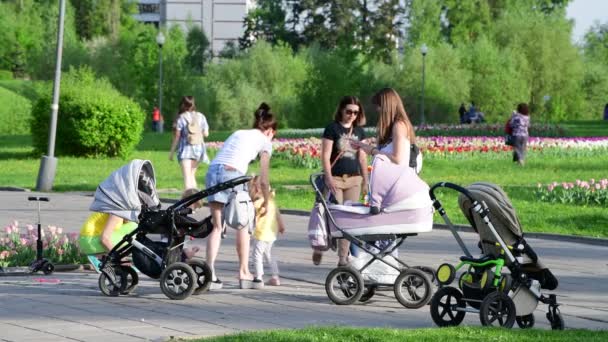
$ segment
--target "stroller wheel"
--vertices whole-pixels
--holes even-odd
[[[516,310],[515,305],[512,299],[502,292],[496,291],[487,295],[483,300],[480,307],[480,320],[483,326],[497,326],[507,328],[511,328],[515,322],[516,316]]]
[[[197,282],[197,286],[193,292],[194,295],[198,295],[201,293],[208,291],[211,284],[212,272],[209,266],[204,261],[200,260],[192,260],[188,262],[191,267],[196,275]]]
[[[418,269],[410,268],[401,272],[397,278],[394,285],[394,292],[397,299],[403,306],[414,309],[422,307],[428,303],[432,295],[432,285],[426,273]]]
[[[565,324],[562,316],[558,307],[556,306],[551,305],[549,306],[549,310],[546,315],[546,316],[549,321],[551,325],[552,330],[564,330],[565,326]]]
[[[161,274],[160,279],[160,286],[163,293],[169,298],[175,300],[183,300],[191,295],[197,285],[197,277],[194,271],[187,263],[177,262],[166,267]]]
[[[364,291],[364,282],[360,273],[356,270],[350,267],[338,267],[330,272],[326,278],[325,287],[327,295],[331,301],[338,305],[349,305],[358,301],[361,297]]]
[[[520,329],[528,329],[533,327],[535,323],[535,319],[533,314],[528,314],[530,315],[521,316],[517,316],[516,318],[516,322]]]
[[[53,264],[49,261],[46,261],[42,268],[43,274],[48,275],[52,274],[53,273],[55,268]]]
[[[120,266],[121,271],[125,273],[126,275],[126,289],[119,294],[125,295],[129,294],[136,289],[138,285],[139,277],[136,270],[130,266]]]
[[[365,288],[361,297],[359,300],[361,302],[366,302],[368,301],[375,295],[376,291],[376,286],[371,285],[369,286],[365,286]]]
[[[110,296],[115,297],[119,295],[126,290],[127,286],[127,274],[119,268],[114,269],[114,268],[110,266],[106,266],[102,271],[99,278],[98,283],[101,292],[106,296]]]
[[[453,287],[443,287],[435,293],[432,298],[430,306],[431,316],[433,320],[439,327],[456,326],[462,322],[465,316],[466,312],[457,310],[458,308],[462,309],[466,308],[466,304],[460,291]]]
[[[447,263],[443,263],[445,264],[440,265],[437,270],[437,277],[439,284],[443,285],[447,285],[449,284],[454,280],[456,273],[455,267],[452,265]]]

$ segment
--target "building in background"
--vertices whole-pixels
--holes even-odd
[[[137,0],[138,6],[138,12],[134,17],[139,21],[159,26],[170,27],[174,25],[180,25],[186,33],[188,24],[197,25],[202,28],[211,43],[214,56],[218,55],[228,41],[235,41],[243,35],[244,29],[244,19],[247,14],[255,5],[255,1],[251,0]]]

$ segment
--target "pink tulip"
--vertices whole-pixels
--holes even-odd
[[[12,226],[8,225],[10,226],[5,227],[5,231],[7,234],[11,234],[13,230]]]
[[[59,227],[57,229],[57,234],[59,234],[59,235],[63,233],[63,228]]]
[[[57,227],[55,226],[48,226],[49,231],[51,234],[52,235],[56,235],[57,231]]]

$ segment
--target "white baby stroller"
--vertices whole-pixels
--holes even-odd
[[[481,324],[511,328],[516,322],[520,328],[532,328],[535,323],[534,312],[539,302],[549,305],[546,316],[554,330],[564,329],[564,322],[559,310],[555,294],[544,295],[540,289],[553,290],[557,288],[558,282],[550,270],[539,261],[537,255],[525,239],[519,220],[509,199],[500,187],[489,183],[475,183],[465,188],[446,182],[434,185],[429,192],[434,206],[449,227],[465,255],[460,258],[460,262],[455,266],[446,263],[439,266],[437,270],[437,279],[441,287],[432,298],[430,309],[433,320],[439,326],[455,326],[460,324],[467,312],[479,313]],[[460,237],[434,193],[437,189],[443,187],[453,189],[460,193],[458,201],[460,208],[480,238],[479,245],[482,253],[481,257],[473,257]],[[455,286],[449,286],[456,278],[456,272],[464,268]]]
[[[197,294],[207,290],[211,281],[211,269],[203,260],[192,260],[183,263],[182,249],[186,236],[205,238],[212,230],[211,217],[198,221],[188,216],[191,212],[190,205],[210,195],[248,182],[252,177],[243,176],[201,191],[181,200],[164,210],[160,210],[160,202],[157,195],[154,169],[148,160],[134,160],[111,174],[107,179],[98,186],[91,210],[115,215],[139,224],[134,231],[124,236],[102,260],[100,268],[99,288],[104,295],[111,296],[126,295],[134,290],[138,282],[138,275],[134,268],[125,264],[125,259],[131,255],[133,265],[143,273],[152,278],[159,279],[162,292],[170,299],[184,299],[193,294]],[[155,235],[158,239],[152,240],[149,235]]]
[[[407,237],[415,236],[419,233],[431,232],[433,224],[432,220],[433,212],[430,200],[426,194],[426,202],[415,199],[384,208],[377,215],[370,214],[370,207],[361,205],[340,205],[328,203],[318,185],[322,183],[323,173],[311,175],[310,180],[317,198],[309,226],[309,238],[314,249],[325,250],[331,247],[335,249],[337,239],[346,239],[371,257],[361,264],[353,263],[347,266],[339,266],[331,271],[326,278],[325,286],[326,292],[331,301],[339,305],[349,305],[358,301],[365,302],[372,298],[377,290],[392,289],[398,301],[407,308],[420,308],[429,302],[433,291],[434,270],[427,267],[411,267],[397,257],[397,250]],[[373,274],[372,269],[383,269],[393,271],[383,275]]]

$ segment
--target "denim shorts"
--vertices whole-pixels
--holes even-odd
[[[207,172],[205,181],[205,185],[207,189],[218,184],[225,182],[230,180],[245,175],[239,171],[235,170],[227,170],[223,164],[214,164],[209,167]],[[225,204],[227,202],[229,194],[233,191],[232,189],[229,189],[216,193],[207,197],[207,202],[217,202]],[[234,187],[234,190],[243,190],[245,189],[244,184]]]

